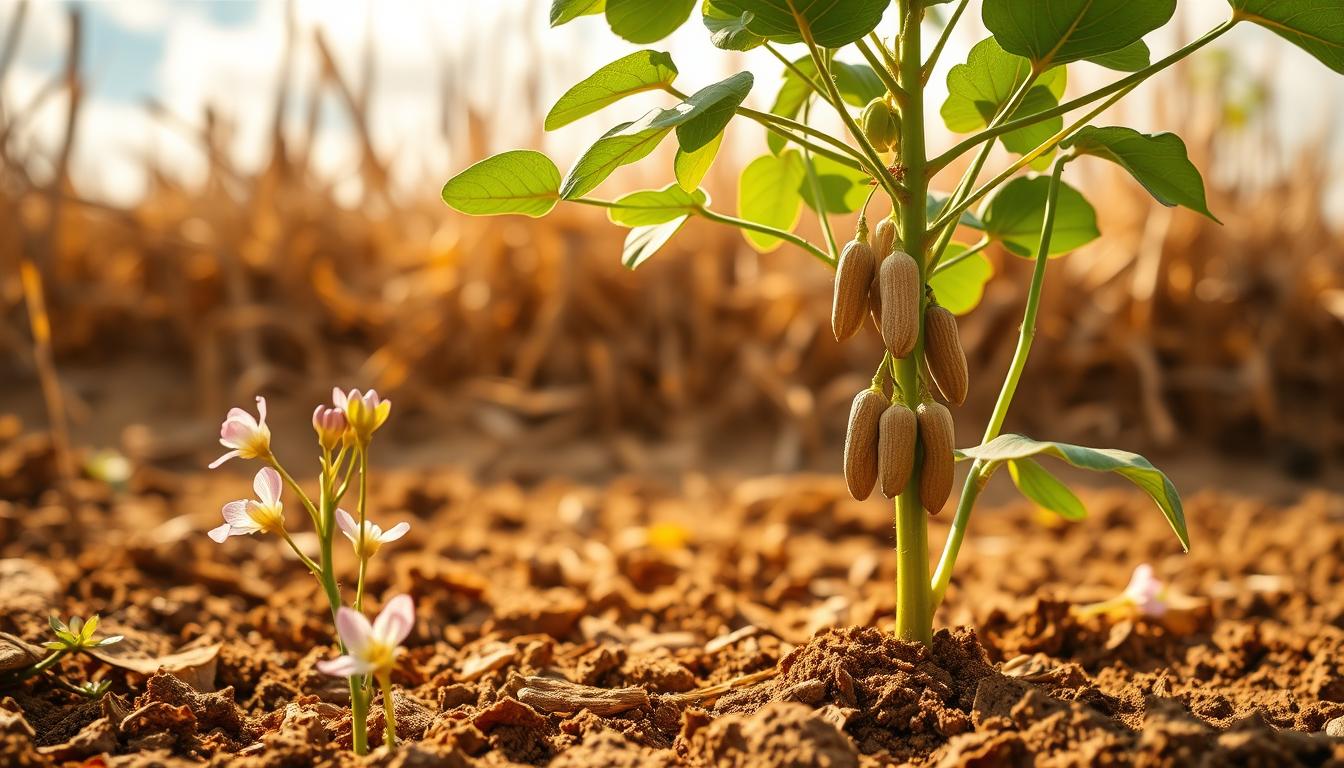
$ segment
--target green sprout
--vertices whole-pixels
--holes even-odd
[[[15,684],[52,670],[56,664],[69,654],[110,646],[123,640],[123,635],[112,635],[97,639],[94,635],[100,621],[98,614],[94,614],[86,620],[73,615],[68,624],[53,614],[49,619],[49,624],[57,639],[43,642],[42,646],[52,652],[30,666],[13,671],[0,678],[0,687]],[[111,685],[111,680],[91,681],[75,684],[68,682],[53,674],[51,680],[62,689],[92,699],[100,698]]]

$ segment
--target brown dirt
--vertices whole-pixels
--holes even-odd
[[[401,748],[376,750],[368,765],[735,766],[1344,765],[1344,712],[1344,497],[1312,492],[1281,504],[1205,491],[1186,499],[1194,549],[1182,556],[1155,508],[1127,490],[1083,493],[1091,518],[1073,526],[1047,522],[1022,504],[978,511],[947,602],[931,649],[893,639],[890,511],[880,502],[852,503],[837,477],[683,478],[679,485],[626,477],[592,488],[558,480],[534,486],[480,485],[452,473],[402,470],[381,476],[372,506],[379,521],[413,520],[408,539],[384,549],[371,573],[370,595],[413,594],[419,620],[394,681]],[[344,684],[318,674],[313,663],[332,654],[329,618],[312,579],[270,539],[248,538],[217,546],[204,537],[221,504],[246,490],[241,474],[173,475],[141,469],[123,492],[85,482],[73,513],[20,474],[0,478],[0,629],[39,642],[48,612],[103,614],[104,625],[147,658],[222,643],[217,657],[175,673],[140,674],[81,657],[60,665],[69,680],[109,678],[112,692],[99,703],[84,702],[43,680],[0,691],[0,765],[227,765],[255,767],[353,765]],[[1114,595],[1144,560],[1200,606],[1168,620],[1079,618],[1069,606]],[[4,460],[42,471],[41,451],[16,438]],[[381,745],[381,702],[370,721],[371,739]],[[947,520],[937,519],[930,535],[940,544]]]

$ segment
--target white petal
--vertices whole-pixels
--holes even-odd
[[[338,633],[350,655],[359,656],[367,644],[372,628],[367,619],[360,613],[349,608],[343,606],[338,610],[336,621]]]
[[[231,525],[227,522],[207,532],[208,536],[217,543],[223,543],[231,534]]]
[[[269,467],[262,467],[254,479],[254,489],[260,501],[269,506],[274,506],[279,502],[281,491],[281,477],[277,471]]]
[[[238,500],[230,502],[223,506],[222,511],[223,519],[231,525],[240,526],[245,526],[251,524],[251,517],[247,514],[249,500]]]
[[[347,395],[338,387],[333,387],[332,396],[334,406],[339,409],[344,410],[347,402]]]
[[[240,450],[231,450],[209,464],[207,468],[213,469],[218,467],[227,461],[240,455]]]
[[[355,540],[358,532],[358,524],[348,512],[343,509],[337,508],[336,515],[338,525],[344,534],[353,541]]]
[[[256,422],[259,426],[264,425],[266,421],[267,411],[266,401],[264,397],[257,396],[256,399],[259,417]]]
[[[414,626],[414,606],[410,595],[401,594],[391,599],[375,619],[372,630],[375,635],[388,645],[397,646],[407,637]]]
[[[410,527],[409,523],[404,521],[397,524],[382,534],[380,541],[384,543],[395,541],[403,537],[409,531]]]
[[[316,665],[318,670],[326,674],[341,677],[348,677],[359,674],[363,674],[371,670],[370,666],[358,659],[350,655],[342,655],[335,659],[318,661]]]

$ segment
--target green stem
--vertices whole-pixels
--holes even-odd
[[[925,148],[920,32],[923,0],[910,0],[903,9],[899,56],[899,80],[910,97],[903,114],[901,145],[906,168],[906,186],[913,203],[901,207],[905,250],[915,258],[920,270],[920,284],[924,284],[927,229],[927,208],[921,203],[926,197],[928,181]],[[895,502],[897,565],[896,594],[896,634],[900,639],[931,644],[932,618],[927,535],[927,514],[920,503],[918,487],[919,467],[915,466],[907,485]],[[920,393],[918,363],[922,355],[923,331],[922,322],[914,351],[896,364],[896,382],[909,403],[916,404]]]
[[[932,270],[932,275],[936,275],[950,268],[956,264],[984,250],[992,242],[987,236],[982,238],[964,251],[949,259],[938,263],[935,269]]]
[[[383,698],[386,731],[385,742],[389,749],[395,748],[397,742],[396,737],[396,720],[389,672],[379,672],[377,677]]]
[[[1160,60],[1098,90],[1047,110],[1029,115],[988,128],[955,145],[931,161],[932,168],[939,170],[949,164],[967,150],[983,142],[991,141],[999,136],[1067,113],[1123,90],[1136,86],[1154,74],[1183,59],[1219,37],[1233,27],[1240,20],[1235,16],[1197,39]]]
[[[838,90],[825,58],[813,38],[808,24],[793,10],[794,15],[815,66],[823,75],[822,80],[829,96],[829,101],[839,115],[872,167],[873,176],[894,201],[899,199],[901,195],[892,178],[886,169],[886,165],[880,155],[867,139],[846,106]],[[922,199],[917,196],[911,199]]]
[[[938,40],[929,56],[923,65],[921,71],[921,82],[927,84],[934,68],[955,27],[966,8],[969,4],[969,0],[960,0],[942,31]]]
[[[268,456],[270,466],[275,469],[284,481],[299,498],[308,512],[315,527],[320,526],[318,513],[313,503],[301,487],[283,467],[275,456],[272,454]]]
[[[893,96],[904,95],[904,91],[887,67],[863,40],[859,38],[854,44],[876,73],[887,89]]]
[[[54,666],[58,661],[70,652],[69,647],[56,650],[36,663],[32,666],[14,673],[6,679],[6,683],[16,683],[42,673]]]
[[[839,250],[829,221],[819,180],[808,152],[804,147],[802,154],[805,172],[813,199],[817,204],[815,211],[817,218],[826,240],[829,256],[833,263],[838,261]],[[804,101],[803,112],[804,122],[808,119],[810,111],[811,97]]]
[[[999,435],[1022,374],[1034,340],[1035,328],[1056,214],[1062,171],[1071,156],[1061,155],[1055,162],[1049,185],[1039,245],[1018,341],[1009,369],[982,439],[983,445]],[[977,458],[971,466],[946,543],[931,584],[934,608],[941,603],[946,593],[973,506],[980,492],[995,468],[995,462],[986,463]]]
[[[1062,129],[1040,145],[1022,156],[1002,172],[981,186],[953,209],[942,213],[930,228],[937,229],[955,222],[963,212],[989,192],[1069,137],[1128,93],[1129,88],[1118,92],[1074,123]]]
[[[803,238],[790,232],[765,225],[714,212],[705,208],[695,208],[697,214],[711,221],[757,232],[773,236],[791,243],[807,251],[821,261],[831,267],[835,267],[835,261],[831,256]]]
[[[786,57],[775,47],[767,41],[762,46],[804,83],[810,87],[816,94],[820,95],[824,94],[823,88],[809,75],[804,72],[793,62]]]
[[[367,735],[367,719],[369,707],[369,697],[363,686],[363,677],[357,675],[350,678],[352,723],[352,745],[354,752],[358,755],[364,755],[368,754]]]
[[[983,145],[940,212],[940,216],[960,204],[971,191],[993,148],[993,141]],[[991,120],[990,126],[998,125],[1013,114],[1037,79],[1037,75],[1033,72],[1027,76],[1014,93],[999,111]],[[939,233],[935,245],[931,251],[930,262],[936,266],[956,230],[957,225],[955,221],[940,229],[935,228]]]
[[[327,597],[334,621],[341,605],[341,595],[335,575],[333,545],[336,528],[334,521],[334,511],[338,502],[334,491],[335,479],[344,450],[338,454],[335,462],[331,461],[329,452],[324,452],[319,503],[323,522],[319,528],[320,551],[319,555],[320,571],[317,575]],[[346,650],[338,634],[337,639],[343,654]]]
[[[358,449],[359,475],[359,492],[357,513],[359,530],[357,552],[359,561],[354,609],[362,614],[367,559],[362,555],[366,550],[365,546],[367,501],[367,476],[368,472],[367,445],[361,445]]]
[[[299,548],[290,535],[287,530],[281,529],[279,533],[282,538],[290,547],[295,554],[307,569],[316,577],[321,581],[321,577],[322,569],[313,561]]]

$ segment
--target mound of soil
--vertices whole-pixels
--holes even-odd
[[[0,765],[239,766],[725,766],[1344,765],[1344,498],[1318,493],[1281,505],[1210,493],[1186,499],[1194,548],[1183,556],[1150,501],[1127,492],[1084,493],[1092,518],[1077,525],[1044,524],[1023,506],[978,511],[954,587],[942,609],[932,648],[898,641],[889,632],[893,611],[890,512],[882,503],[854,503],[836,479],[803,476],[732,482],[688,478],[680,487],[624,478],[595,489],[557,481],[525,490],[508,484],[483,487],[451,473],[387,473],[376,486],[370,515],[382,524],[411,519],[411,535],[381,551],[370,573],[370,596],[413,595],[418,622],[394,679],[399,748],[382,747],[382,701],[377,701],[368,727],[376,752],[365,762],[348,753],[351,727],[345,683],[319,674],[314,663],[335,654],[325,602],[304,568],[269,537],[208,541],[219,507],[246,487],[242,476],[138,475],[124,492],[82,485],[73,511],[48,493],[24,491],[0,503],[0,629],[30,643],[45,639],[47,614],[102,614],[101,632],[127,635],[118,656],[68,658],[56,667],[66,681],[108,680],[110,693],[90,703],[44,677],[0,690]],[[1115,595],[1143,560],[1199,606],[1164,619],[1081,614],[1072,607]],[[940,519],[931,532],[936,545],[946,532]]]

